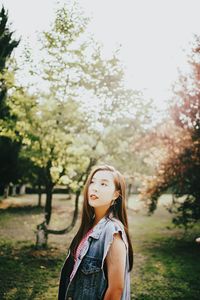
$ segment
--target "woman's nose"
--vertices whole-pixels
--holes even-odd
[[[96,192],[98,191],[98,187],[96,186],[97,185],[93,186],[93,191]]]

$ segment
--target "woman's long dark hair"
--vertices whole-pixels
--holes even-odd
[[[108,171],[113,174],[116,191],[119,191],[119,196],[115,201],[114,205],[110,206],[106,213],[106,216],[109,217],[110,213],[117,219],[121,221],[124,226],[125,232],[127,237],[129,249],[128,253],[129,255],[129,272],[133,266],[133,250],[128,230],[128,222],[126,208],[126,191],[125,182],[124,178],[119,171],[112,167],[107,165],[98,166],[93,169],[89,175],[84,188],[84,196],[82,212],[81,224],[78,231],[73,240],[70,246],[71,253],[74,254],[80,242],[84,236],[88,231],[92,227],[94,219],[94,208],[89,205],[88,200],[88,189],[92,179],[95,173],[99,171]]]

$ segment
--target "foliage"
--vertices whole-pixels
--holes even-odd
[[[194,47],[189,61],[191,68],[191,74],[182,74],[174,87],[174,95],[173,104],[170,108],[171,116],[175,126],[175,132],[168,134],[168,138],[167,153],[165,158],[160,164],[158,168],[157,173],[153,178],[148,181],[147,188],[142,191],[142,196],[149,199],[149,208],[151,213],[156,209],[158,197],[169,188],[174,195],[171,208],[169,206],[169,211],[176,214],[172,221],[175,225],[187,227],[198,221],[200,217],[200,154],[200,75],[200,39],[196,36],[196,43]],[[182,197],[184,198],[180,199],[176,199]]]
[[[23,159],[31,161],[33,170],[31,180],[35,177],[34,172],[38,171],[38,177],[42,177],[42,181],[45,185],[47,198],[45,208],[47,224],[50,222],[52,193],[55,184],[64,184],[75,193],[80,193],[88,173],[93,165],[108,153],[109,135],[104,133],[108,127],[112,128],[113,122],[118,120],[120,115],[125,113],[123,106],[127,97],[126,103],[131,100],[133,105],[135,95],[133,91],[126,90],[123,86],[123,71],[116,51],[112,57],[107,59],[103,57],[101,46],[83,35],[88,21],[75,11],[62,6],[56,13],[55,21],[50,31],[41,34],[41,60],[36,66],[31,66],[29,75],[33,82],[35,77],[40,77],[40,85],[33,91],[32,85],[25,88],[13,87],[12,92],[9,96],[9,104],[13,115],[17,120],[15,129],[19,134],[23,147],[20,154]],[[126,111],[132,106],[128,105]],[[114,138],[118,137],[116,132]]]
[[[11,182],[15,182],[18,180],[19,176],[18,172],[19,160],[20,142],[13,141],[5,131],[8,133],[9,129],[3,126],[4,121],[15,122],[15,119],[11,115],[9,106],[7,102],[8,92],[12,85],[13,81],[13,73],[8,71],[7,63],[10,56],[14,48],[18,46],[19,42],[12,38],[13,32],[10,31],[8,25],[8,14],[2,6],[0,13],[0,176],[1,180],[0,187],[1,190],[0,193],[4,193],[6,186]]]
[[[59,183],[72,184],[74,190],[78,180],[92,160],[94,164],[99,159],[103,159],[114,151],[110,146],[112,140],[117,141],[116,150],[123,135],[119,133],[120,121],[124,129],[124,118],[132,119],[135,129],[139,124],[139,118],[136,114],[137,108],[141,107],[140,97],[136,92],[123,88],[123,70],[116,51],[111,58],[104,58],[102,48],[99,44],[85,36],[84,33],[88,20],[73,10],[71,11],[65,7],[61,7],[56,14],[56,18],[51,31],[43,33],[41,37],[41,60],[37,67],[32,67],[31,71],[32,77],[41,76],[40,87],[36,88],[35,99],[36,106],[28,109],[23,114],[23,100],[14,108],[21,120],[18,124],[18,129],[22,134],[25,145],[24,151],[36,165],[43,168],[50,167],[53,184]],[[131,126],[127,126],[125,130],[129,130],[129,135],[133,135]],[[112,130],[116,127],[116,131]]]
[[[3,75],[6,68],[6,63],[11,54],[13,50],[13,49],[17,47],[19,43],[19,41],[17,41],[12,38],[13,32],[10,31],[8,25],[7,26],[8,18],[8,14],[5,10],[3,6],[2,7],[0,13],[0,75],[1,73],[0,82],[0,118],[5,118],[8,114],[8,109],[6,106],[5,100],[7,91],[4,78],[2,75]]]

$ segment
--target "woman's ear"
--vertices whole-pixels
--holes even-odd
[[[118,190],[114,192],[114,200],[115,200],[119,197],[120,193],[120,191]]]

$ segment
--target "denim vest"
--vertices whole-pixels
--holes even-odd
[[[69,252],[61,271],[59,290],[58,300],[102,300],[108,286],[106,275],[104,262],[109,249],[112,243],[114,234],[120,232],[123,240],[126,246],[126,262],[124,280],[124,288],[121,300],[130,300],[130,272],[128,272],[129,268],[128,245],[127,239],[123,225],[120,221],[112,217],[103,217],[93,229],[92,233],[89,236],[84,248],[81,251],[77,261],[75,264],[72,256]],[[75,268],[74,277],[70,279],[70,275],[73,268]]]

